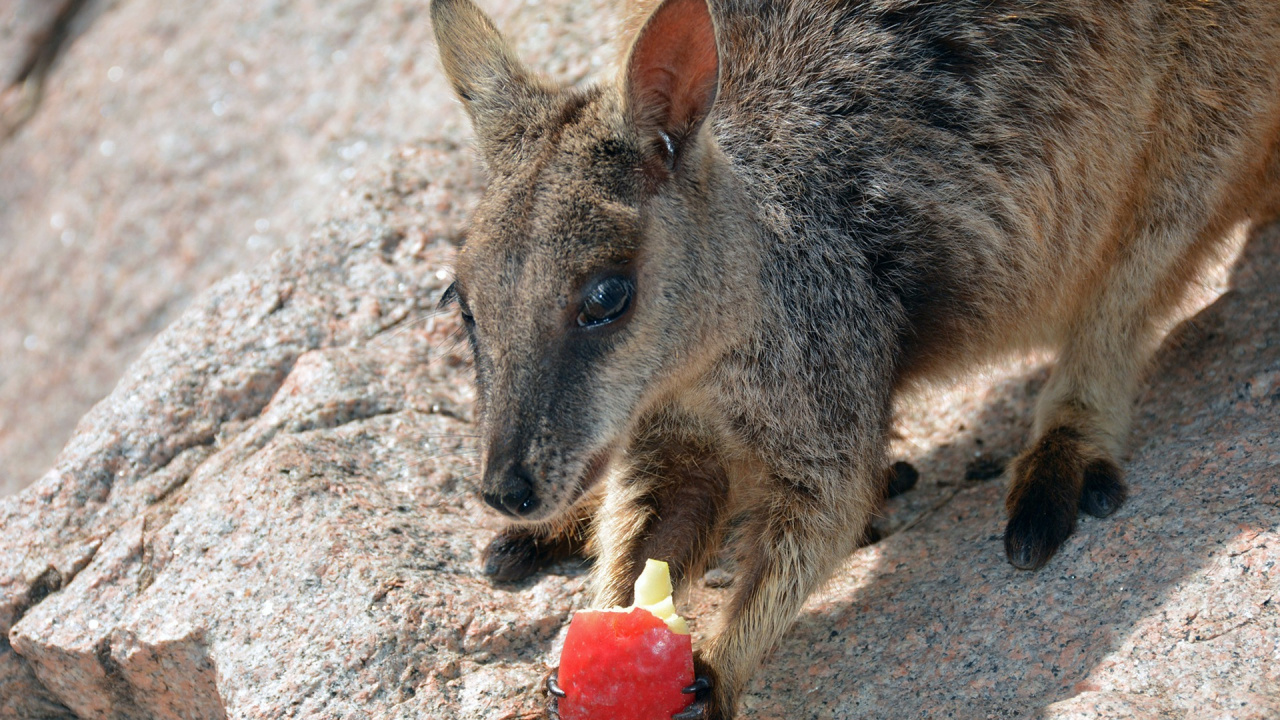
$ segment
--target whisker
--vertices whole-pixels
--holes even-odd
[[[369,343],[369,347],[382,347],[391,341],[414,329],[419,327],[449,312],[447,309],[433,309],[415,317],[406,316],[406,318],[399,321],[378,332]],[[429,327],[428,332],[434,329]]]
[[[479,456],[479,451],[475,449],[464,449],[458,451],[443,453],[436,453],[428,455],[416,455],[415,458],[422,460],[435,460],[445,458],[456,457]]]
[[[447,355],[451,354],[455,354],[465,338],[465,330],[460,327],[452,332],[445,340],[437,344],[435,347],[428,350],[428,356],[424,363],[429,367],[440,360]]]
[[[418,436],[427,439],[477,439],[482,436],[478,434],[435,434],[433,435],[426,435]]]

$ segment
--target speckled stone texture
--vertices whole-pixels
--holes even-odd
[[[334,198],[359,174],[407,142],[428,138],[461,145],[469,142],[467,124],[441,77],[424,0],[275,0],[271,2],[139,0],[0,0],[0,476],[0,496],[14,492],[47,470],[80,417],[107,395],[132,361],[203,290],[234,271],[257,267],[279,249],[307,238],[309,224],[329,219]],[[605,0],[564,1],[486,0],[486,6],[530,62],[571,81],[603,67],[610,54],[601,50],[617,22]],[[11,138],[3,139],[9,117],[30,99],[22,86],[9,87],[33,43],[39,43],[63,5],[80,6],[71,37],[45,79],[41,104]]]
[[[435,312],[464,213],[482,182],[466,151],[460,115],[435,78],[423,80],[448,123],[363,165],[317,211],[329,219],[308,235],[302,211],[270,227],[306,237],[270,258],[234,249],[249,269],[207,290],[140,355],[111,394],[86,415],[48,473],[22,493],[0,500],[0,718],[418,718],[512,720],[537,718],[539,682],[557,654],[567,619],[585,602],[583,566],[569,562],[518,585],[493,587],[479,574],[479,550],[501,523],[477,497],[469,360],[454,314]],[[1045,358],[1025,358],[903,406],[893,452],[922,472],[918,487],[887,505],[879,524],[887,538],[854,554],[763,666],[744,701],[745,718],[947,718],[1273,720],[1280,717],[1280,352],[1280,225],[1252,238],[1219,298],[1176,330],[1158,357],[1139,405],[1128,468],[1133,498],[1110,520],[1085,519],[1058,556],[1040,573],[1015,572],[1002,557],[1002,479],[992,471],[1025,441],[1031,402],[1048,373]],[[515,23],[525,56],[543,63],[548,31],[512,2],[500,24]],[[699,635],[729,590],[700,582],[681,603]],[[250,222],[259,210],[230,204],[218,222]],[[582,44],[612,25],[579,23]],[[221,64],[220,44],[198,45]],[[435,57],[425,38],[414,53]]]

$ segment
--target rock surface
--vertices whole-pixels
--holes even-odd
[[[425,1],[365,0],[176,3],[165,0],[12,0],[0,3],[0,258],[0,427],[0,496],[29,484],[50,466],[78,419],[109,392],[131,361],[199,293],[235,270],[260,266],[275,250],[306,238],[308,225],[328,219],[333,198],[361,172],[406,143],[425,138],[464,146],[469,131],[439,71]],[[605,65],[602,48],[616,22],[603,0],[544,3],[492,0],[485,4],[530,62],[570,81]],[[39,105],[6,141],[4,128],[34,100],[26,83],[11,87],[31,51],[46,40],[64,7],[80,10],[44,82]],[[445,211],[458,199],[442,195]]]
[[[86,415],[50,470],[32,487],[0,503],[0,718],[533,718],[541,701],[534,689],[555,657],[567,618],[584,603],[584,568],[568,563],[520,584],[495,588],[479,576],[479,549],[500,524],[476,497],[469,362],[454,315],[435,312],[465,207],[480,186],[456,119],[355,173],[348,198],[308,239],[209,289],[143,352],[109,396]],[[1280,461],[1280,225],[1254,236],[1232,275],[1231,289],[1177,330],[1155,362],[1131,443],[1129,503],[1110,520],[1086,519],[1056,559],[1038,574],[1013,571],[1002,558],[1002,483],[980,471],[1008,458],[1025,438],[1031,398],[1047,374],[1034,357],[903,407],[895,452],[922,472],[917,488],[888,503],[881,525],[887,538],[854,554],[763,667],[744,702],[747,718],[1230,718],[1272,720],[1280,716]],[[729,591],[724,571],[695,587],[684,603],[697,637]],[[302,233],[301,211],[280,228]]]

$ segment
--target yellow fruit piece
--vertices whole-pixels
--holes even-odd
[[[690,634],[686,620],[676,613],[672,597],[673,588],[671,583],[669,566],[666,562],[648,559],[642,572],[636,581],[634,590],[635,606],[645,609],[664,621],[672,632],[684,635]]]

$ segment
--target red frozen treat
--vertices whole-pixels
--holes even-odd
[[[670,597],[671,587],[666,563],[650,560],[636,585],[636,605],[629,608],[581,611],[575,614],[570,624],[561,658],[558,681],[566,695],[557,702],[562,720],[670,720],[672,715],[685,709],[694,699],[681,691],[694,681],[691,639],[683,619],[675,613]]]

